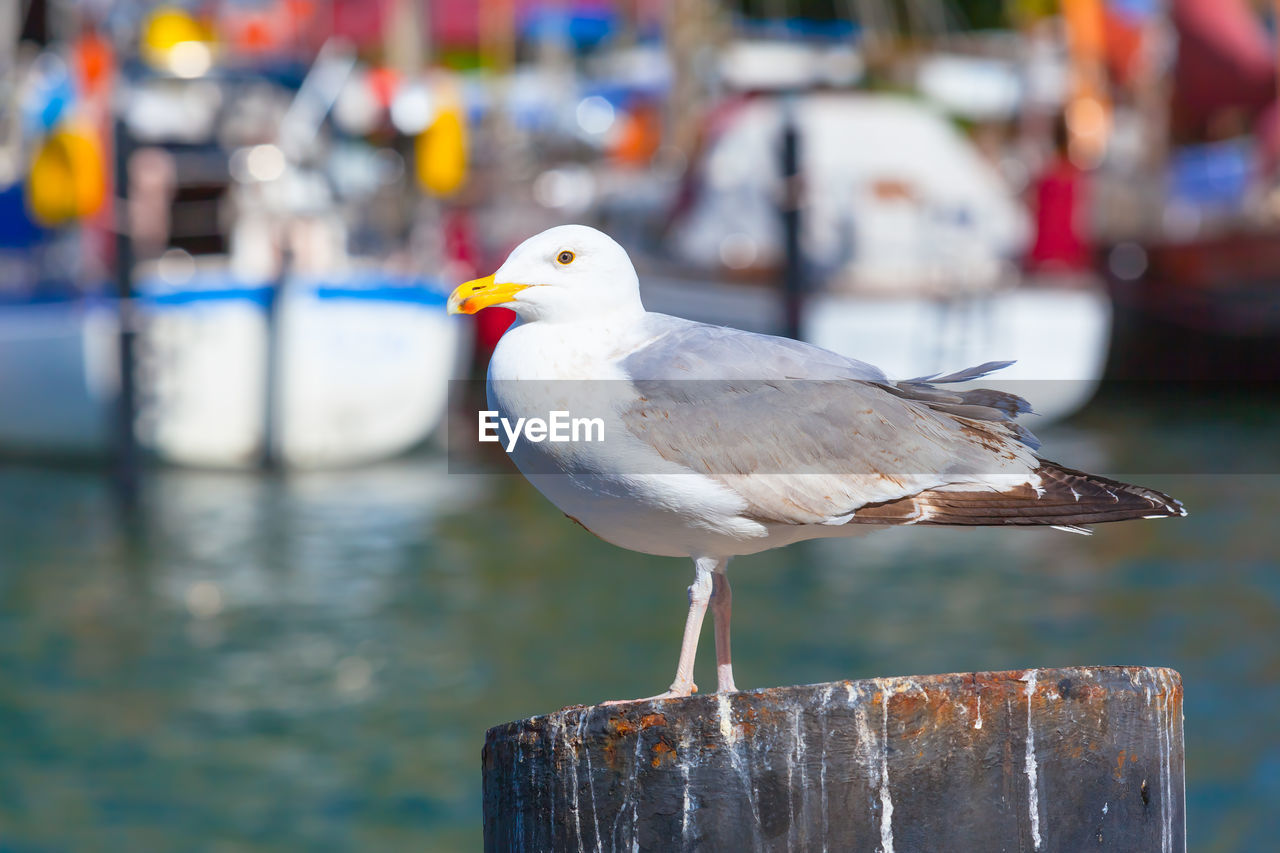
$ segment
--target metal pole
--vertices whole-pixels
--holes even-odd
[[[794,339],[800,339],[804,276],[801,242],[801,179],[799,161],[799,136],[794,113],[794,105],[789,97],[783,107],[783,125],[781,155],[781,168],[783,179],[782,209],[781,213],[784,236],[784,334]]]
[[[278,471],[281,466],[281,415],[280,408],[282,384],[282,338],[281,307],[286,295],[292,263],[287,227],[282,227],[280,237],[279,266],[276,279],[268,287],[265,297],[264,312],[266,339],[266,348],[264,370],[263,428],[259,462],[260,469],[264,471]]]
[[[128,200],[129,186],[128,163],[132,148],[126,123],[119,113],[120,105],[116,104],[116,113],[113,117],[114,179],[116,204],[115,215],[115,288],[117,297],[119,390],[115,408],[114,438],[115,452],[114,478],[119,498],[124,507],[132,508],[137,504],[139,485],[139,454],[135,428],[137,409],[137,392],[135,372],[137,327],[133,284],[134,253],[129,221]]]

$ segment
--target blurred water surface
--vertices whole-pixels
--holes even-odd
[[[0,471],[0,851],[331,851],[474,850],[480,846],[480,749],[487,726],[571,704],[647,694],[665,688],[673,672],[690,572],[687,562],[641,556],[609,547],[569,522],[514,475],[450,475],[442,455],[431,453],[375,468],[288,478],[165,470],[153,472],[136,530],[121,524],[99,472],[12,467]],[[750,687],[899,674],[1113,663],[1173,666],[1185,679],[1190,849],[1204,851],[1266,851],[1280,834],[1280,568],[1280,487],[1275,446],[1280,410],[1248,400],[1113,399],[1068,425],[1040,431],[1048,458],[1138,478],[1185,500],[1189,519],[1102,526],[1091,539],[1047,530],[896,530],[852,542],[810,543],[735,561],[735,655],[739,685]],[[708,635],[698,674],[714,683]]]

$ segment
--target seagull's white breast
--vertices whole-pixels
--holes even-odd
[[[768,527],[742,516],[746,501],[713,479],[663,459],[628,430],[618,413],[633,403],[638,393],[619,361],[645,341],[635,339],[637,324],[555,324],[540,322],[515,326],[503,336],[490,362],[487,389],[490,407],[512,422],[519,418],[546,418],[554,411],[568,412],[570,417],[601,418],[604,422],[604,441],[548,442],[519,441],[509,455],[525,477],[562,511],[605,540],[638,552],[669,556],[720,556],[752,552],[771,547]]]

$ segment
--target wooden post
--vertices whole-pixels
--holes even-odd
[[[483,756],[485,850],[493,851],[701,850],[984,851],[1183,851],[1185,847],[1181,679],[1173,670],[1137,667],[1086,667],[1007,672],[884,678],[609,706],[576,707],[490,729]]]

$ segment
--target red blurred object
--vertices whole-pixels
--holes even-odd
[[[1280,167],[1280,106],[1273,102],[1263,110],[1257,119],[1254,129],[1258,144],[1258,162],[1260,175],[1267,176],[1274,175]]]
[[[390,3],[383,0],[334,0],[330,8],[330,23],[331,35],[343,38],[359,47],[374,47],[382,45],[383,37],[384,16],[390,8]]]
[[[480,8],[482,4],[469,0],[435,0],[430,6],[430,17],[433,35],[439,43],[452,46],[475,45],[479,43],[480,23]]]
[[[1174,75],[1174,119],[1176,126],[1183,130],[1200,129],[1217,111],[1230,107],[1243,108],[1252,112],[1260,111],[1275,99],[1276,86],[1273,43],[1260,20],[1243,0],[1173,0],[1172,18],[1179,35],[1178,55]]]
[[[270,20],[265,16],[259,15],[252,17],[245,22],[240,38],[243,48],[252,52],[264,52],[277,46],[278,39],[271,26]]]
[[[304,33],[315,21],[316,10],[314,0],[278,0],[249,8],[232,5],[224,5],[219,9],[218,26],[220,37],[235,53],[251,56],[259,56],[283,52],[302,43]]]
[[[478,274],[479,255],[473,218],[466,208],[456,208],[445,212],[443,230],[446,257],[455,264],[466,268],[472,277]]]
[[[1089,268],[1091,251],[1087,238],[1083,233],[1083,215],[1087,202],[1086,178],[1083,172],[1065,157],[1057,156],[1036,183],[1034,193],[1035,240],[1028,256],[1028,267],[1035,272],[1079,272]]]
[[[480,40],[480,11],[482,5],[474,0],[419,0],[419,11],[426,22],[434,44],[453,46],[476,46]],[[391,14],[392,0],[332,0],[332,33],[353,42],[360,47],[379,47],[384,40],[386,17]],[[531,4],[526,0],[512,0],[510,6],[522,8]]]
[[[483,310],[476,315],[477,331],[477,352],[487,353],[492,352],[501,337],[515,321],[517,315],[511,309],[496,307],[492,307]]]
[[[422,17],[435,45],[453,49],[478,47],[482,41],[482,14],[490,21],[509,25],[512,32],[518,32],[531,13],[558,8],[560,12],[570,13],[575,9],[625,8],[629,5],[637,22],[662,20],[664,0],[587,0],[504,0],[487,5],[474,0],[416,0]],[[393,0],[330,0],[332,34],[342,37],[363,48],[378,47],[384,42],[386,17],[392,14]]]
[[[385,109],[389,108],[400,82],[400,76],[395,70],[385,67],[376,67],[369,70],[366,76],[367,86],[374,96],[378,104]]]
[[[470,211],[464,208],[454,208],[445,213],[443,232],[446,256],[454,267],[466,270],[466,276],[473,277],[480,275],[480,254],[474,220]],[[515,320],[515,313],[509,309],[496,307],[483,310],[475,316],[476,330],[475,347],[477,354],[486,354],[492,351],[501,337]]]

